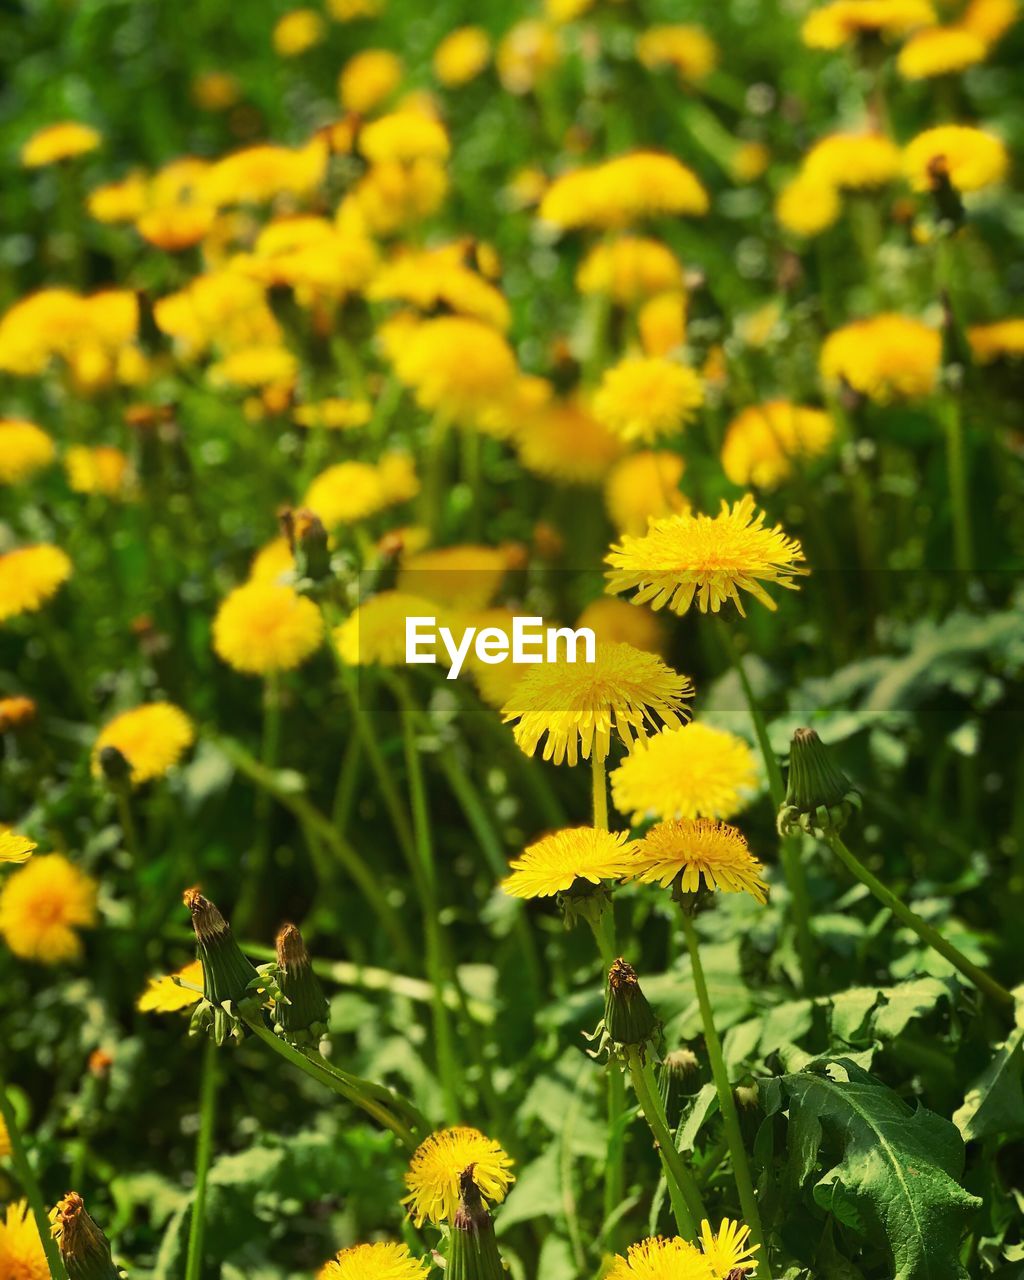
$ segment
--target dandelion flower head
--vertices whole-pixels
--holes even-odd
[[[665,357],[629,356],[605,372],[593,402],[593,411],[598,420],[625,441],[651,442],[674,433],[691,421],[703,402],[704,394],[700,377],[694,370]]]
[[[754,757],[746,742],[732,733],[701,723],[689,723],[677,729],[668,729],[638,744],[610,776],[613,802],[618,811],[630,816],[634,826],[652,817],[662,820],[701,818],[730,819],[746,805],[758,780]]]
[[[60,548],[49,544],[40,544],[13,550],[0,555],[0,623],[24,613],[36,612],[55,595],[60,587],[71,575],[72,567],[70,559]]]
[[[885,403],[895,399],[924,397],[932,393],[937,383],[941,357],[941,337],[938,331],[916,319],[895,313],[884,313],[842,326],[826,338],[820,354],[820,371],[826,383],[845,382],[855,390],[875,401]]]
[[[323,636],[323,622],[319,611],[313,602],[297,593],[288,585],[263,581],[250,581],[232,591],[220,605],[213,624],[213,643],[217,654],[233,668],[243,673],[264,675],[296,668],[320,646]]]
[[[78,959],[83,951],[78,930],[92,927],[96,921],[97,883],[61,854],[50,854],[33,858],[6,879],[0,892],[0,931],[12,952],[21,958],[49,965]]]
[[[634,847],[636,867],[634,878],[644,883],[658,883],[664,888],[677,881],[682,892],[697,893],[703,883],[708,891],[747,892],[762,906],[767,900],[768,887],[763,878],[763,865],[750,852],[745,838],[736,827],[706,818],[666,820],[653,827]]]
[[[319,1270],[316,1280],[420,1280],[428,1274],[428,1268],[425,1262],[413,1258],[405,1244],[377,1242],[372,1244],[362,1244],[342,1250]]]
[[[904,172],[916,191],[926,191],[932,189],[940,172],[959,192],[970,193],[1000,182],[1009,170],[1009,156],[1003,140],[987,131],[969,126],[952,124],[937,126],[920,133],[909,142],[903,152]]]
[[[123,712],[107,723],[101,731],[93,748],[92,767],[94,776],[101,776],[100,755],[106,747],[113,747],[122,754],[130,766],[132,784],[138,785],[167,773],[179,760],[195,739],[194,727],[186,714],[178,707],[167,702],[155,702]]]
[[[546,835],[528,846],[510,865],[510,875],[502,881],[502,889],[511,896],[528,899],[551,896],[569,891],[579,881],[595,885],[605,880],[617,880],[629,873],[633,866],[627,834],[588,827],[562,829]]]
[[[487,1204],[501,1203],[513,1181],[511,1160],[498,1143],[471,1127],[457,1126],[437,1131],[427,1137],[413,1153],[405,1179],[408,1195],[403,1199],[416,1226],[420,1227],[426,1221],[439,1225],[454,1218],[459,1199],[459,1181],[464,1171],[473,1165],[473,1181]]]
[[[827,451],[835,438],[835,425],[829,414],[822,410],[779,400],[750,406],[740,412],[727,427],[720,460],[726,475],[734,484],[772,490],[793,475],[797,460],[818,457]]]
[[[0,485],[20,484],[53,461],[56,451],[53,441],[49,435],[34,423],[23,420],[0,420]]]

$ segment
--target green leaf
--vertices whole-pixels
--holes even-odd
[[[996,1053],[989,1065],[967,1091],[963,1104],[951,1118],[966,1142],[995,1135],[1006,1136],[1024,1130],[1024,1027],[1018,1027]]]
[[[965,1275],[957,1255],[966,1217],[982,1203],[958,1184],[964,1161],[963,1141],[954,1125],[923,1107],[913,1108],[846,1057],[825,1063],[820,1069],[783,1076],[781,1083],[789,1100],[791,1178],[805,1184],[821,1162],[836,1159],[813,1188],[815,1201],[853,1229],[863,1233],[891,1254],[894,1280],[948,1280]]]

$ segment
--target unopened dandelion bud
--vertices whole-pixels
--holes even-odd
[[[102,776],[112,790],[124,789],[130,785],[131,773],[131,765],[126,756],[116,746],[108,745],[100,749],[96,757]]]
[[[331,576],[330,556],[327,530],[318,516],[312,510],[302,509],[285,509],[280,516],[281,525],[295,560],[296,572],[299,579],[307,579],[315,583],[320,583]]]
[[[615,1046],[627,1048],[642,1047],[653,1039],[658,1027],[658,1019],[643,993],[635,970],[620,957],[612,965],[609,971],[605,1011],[605,1030]]]
[[[311,965],[310,957],[299,929],[290,923],[282,927],[276,938],[277,978],[283,1000],[275,1008],[275,1031],[287,1038],[317,1044],[326,1032],[329,1005]]]
[[[51,1212],[51,1230],[70,1280],[119,1280],[120,1273],[113,1263],[110,1246],[102,1231],[86,1210],[82,1198],[78,1193],[71,1191],[61,1199]]]
[[[965,212],[963,203],[959,193],[951,181],[948,161],[945,156],[935,155],[929,161],[927,167],[928,185],[932,198],[937,220],[941,227],[951,233],[959,229],[965,223]]]
[[[673,1119],[679,1115],[684,1100],[694,1094],[700,1086],[702,1079],[699,1060],[694,1052],[686,1048],[680,1048],[669,1053],[663,1058],[659,1076],[660,1091],[669,1118]]]
[[[240,1040],[245,1030],[232,1008],[245,999],[253,982],[259,979],[258,972],[241,951],[228,924],[216,906],[194,888],[185,892],[183,901],[190,911],[197,942],[197,949],[203,972],[204,999],[200,1001],[193,1015],[190,1029],[194,1035],[204,1031],[211,1031],[217,1044],[223,1044],[230,1035]]]
[[[789,773],[785,800],[779,811],[777,822],[779,833],[784,836],[796,828],[817,836],[833,834],[839,831],[853,812],[861,808],[861,796],[838,767],[833,763],[829,750],[812,728],[800,728],[795,733],[791,744]]]
[[[504,1280],[505,1273],[496,1242],[492,1217],[484,1203],[474,1177],[475,1165],[470,1165],[459,1175],[460,1199],[452,1222],[446,1272],[447,1280]]]

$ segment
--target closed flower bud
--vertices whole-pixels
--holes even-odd
[[[853,812],[861,808],[861,796],[833,762],[829,751],[812,728],[800,728],[795,733],[791,744],[789,774],[785,800],[779,811],[777,822],[779,833],[784,836],[796,828],[821,837],[838,832]]]
[[[285,508],[280,515],[280,523],[295,560],[297,578],[319,583],[331,576],[330,555],[326,528],[318,516],[310,510]]]
[[[689,1049],[681,1048],[668,1053],[662,1061],[659,1077],[660,1091],[670,1122],[679,1116],[685,1099],[696,1093],[702,1082],[702,1075],[697,1055]]]
[[[240,1039],[244,1033],[242,1026],[227,1007],[237,1004],[245,998],[253,981],[259,978],[258,972],[241,951],[228,924],[216,906],[195,888],[185,891],[184,902],[190,911],[197,942],[197,949],[203,972],[204,998],[196,1008],[190,1028],[193,1033],[212,1030],[216,1044],[223,1044],[230,1034]]]
[[[620,957],[614,962],[609,971],[605,1011],[605,1029],[614,1046],[629,1048],[645,1045],[653,1039],[658,1027],[658,1021],[640,986],[636,971]]]
[[[937,220],[944,230],[951,232],[958,230],[965,223],[965,210],[959,193],[951,181],[948,163],[944,156],[936,155],[929,161],[927,170],[928,184],[932,198]]]
[[[131,765],[127,758],[117,747],[109,745],[101,748],[96,757],[100,770],[104,779],[113,790],[126,788],[130,785],[131,773]]]
[[[474,1177],[474,1165],[470,1165],[460,1176],[460,1199],[452,1222],[446,1272],[447,1280],[505,1280],[505,1273],[496,1242],[492,1217],[484,1203]]]
[[[72,1190],[51,1211],[51,1230],[70,1280],[119,1280],[120,1273],[113,1263],[109,1243],[101,1230],[86,1210],[81,1196]]]
[[[328,1003],[312,967],[310,958],[299,929],[290,923],[282,927],[276,938],[277,977],[279,989],[284,999],[275,1006],[275,1030],[290,1040],[302,1040],[316,1045],[327,1031]]]

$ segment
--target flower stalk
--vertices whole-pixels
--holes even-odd
[[[29,1158],[26,1146],[13,1107],[7,1094],[5,1080],[0,1075],[0,1113],[8,1134],[12,1162],[15,1176],[24,1193],[38,1230],[51,1280],[69,1280],[56,1242],[52,1236],[50,1220],[37,1176]]]

